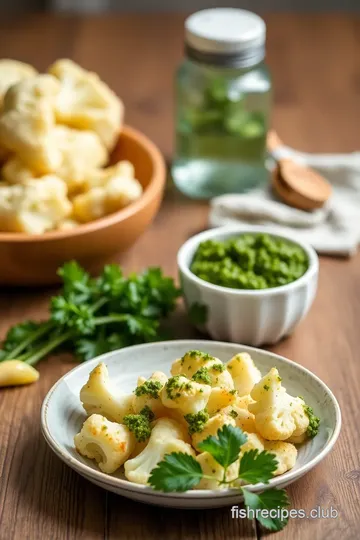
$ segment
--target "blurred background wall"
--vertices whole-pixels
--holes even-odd
[[[112,10],[117,11],[170,11],[174,12],[189,11],[210,7],[239,7],[256,11],[334,11],[338,10],[360,12],[360,0],[0,0],[0,9],[8,11],[43,9],[56,11],[89,12],[100,12]]]

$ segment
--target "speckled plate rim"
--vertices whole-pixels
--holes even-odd
[[[150,487],[133,483],[129,481],[114,477],[93,469],[69,455],[51,434],[48,425],[47,413],[53,392],[75,372],[85,366],[81,363],[59,379],[45,396],[41,409],[41,430],[46,441],[55,454],[70,467],[80,474],[108,487],[121,489],[124,493],[138,493],[147,494],[157,498],[190,499],[218,498],[223,499],[234,497],[234,489],[214,490],[196,490],[179,493],[165,493],[157,491]],[[250,491],[259,492],[272,488],[287,485],[299,478],[318,464],[332,449],[339,435],[341,428],[341,414],[340,407],[334,395],[324,382],[309,370],[301,365],[284,357],[263,349],[227,342],[203,340],[174,340],[163,342],[159,342],[128,347],[127,350],[155,348],[171,344],[185,345],[190,349],[206,348],[210,344],[231,348],[235,346],[247,351],[254,351],[271,356],[275,360],[289,365],[293,368],[301,371],[307,376],[315,380],[329,397],[335,410],[335,422],[334,431],[321,452],[309,461],[294,471],[290,471],[274,478],[267,484],[261,483],[247,486]],[[116,355],[118,351],[112,351],[85,362],[90,370],[101,361],[106,362],[106,360]]]

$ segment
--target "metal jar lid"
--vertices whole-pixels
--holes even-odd
[[[266,24],[259,16],[249,11],[232,8],[214,8],[197,12],[188,17],[185,22],[185,39],[187,56],[202,63],[231,67],[249,67],[258,63],[264,58],[265,54]]]

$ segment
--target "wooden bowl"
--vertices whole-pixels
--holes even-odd
[[[140,199],[123,209],[108,216],[80,226],[73,230],[49,232],[41,235],[31,235],[20,233],[0,233],[0,285],[37,285],[52,284],[59,281],[56,271],[65,261],[75,259],[91,273],[96,273],[117,253],[127,250],[145,230],[154,218],[160,206],[165,185],[166,171],[164,160],[159,150],[146,136],[128,126],[124,128],[111,157],[111,163],[124,159],[129,160],[134,165],[136,178],[141,182],[144,192]]]

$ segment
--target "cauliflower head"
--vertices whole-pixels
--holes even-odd
[[[118,173],[121,168],[121,164],[117,164],[120,166],[115,166],[99,171],[98,176],[101,177],[104,183],[99,182],[98,186],[91,188],[86,192],[78,195],[73,199],[75,219],[83,223],[97,219],[122,209],[139,198],[142,194],[143,189],[139,181],[132,177],[124,176]],[[93,172],[91,178],[94,178],[97,173]],[[87,185],[85,181],[85,190]]]
[[[222,466],[216,462],[214,458],[208,452],[204,452],[198,455],[197,455],[196,459],[200,465],[204,475],[213,477],[213,479],[202,478],[198,485],[193,488],[198,489],[215,490],[229,487],[225,484],[221,485],[220,483],[223,479],[223,472],[224,470]],[[226,477],[226,481],[232,481],[237,477],[239,465],[238,460],[228,467]]]
[[[236,394],[236,390],[229,390],[228,388],[220,387],[212,388],[208,403],[206,408],[210,416],[212,416],[217,413],[221,410],[235,403],[237,398]]]
[[[87,383],[81,388],[80,395],[80,399],[87,414],[97,413],[103,415],[110,420],[121,423],[126,415],[133,413],[132,407],[133,395],[128,395],[122,394],[112,388],[107,368],[104,363],[100,363],[91,371]]]
[[[68,59],[60,59],[50,66],[48,71],[60,81],[61,89],[56,104],[56,115],[59,122],[75,128],[94,131],[100,138],[107,149],[112,150],[119,135],[122,126],[124,110],[123,104],[113,91],[94,73],[88,71]]]
[[[145,407],[149,407],[154,414],[156,418],[166,415],[166,410],[160,398],[160,393],[169,378],[162,372],[158,371],[153,373],[148,380],[140,380],[138,385],[134,391],[133,404],[133,409],[136,415]]]
[[[24,165],[39,175],[54,172],[59,166],[61,162],[61,153],[52,136],[55,124],[55,115],[54,110],[56,98],[60,89],[60,83],[50,75],[38,75],[38,76],[23,80],[11,87],[7,92],[4,98],[2,113],[0,117],[0,145],[20,158]]]
[[[74,437],[75,447],[80,454],[96,461],[102,472],[110,474],[116,471],[128,458],[135,447],[135,438],[125,426],[120,424],[109,421],[105,417],[98,414],[92,414],[84,423],[80,432]]]
[[[281,383],[281,378],[276,368],[272,368],[254,387],[251,393],[251,397],[256,401],[248,406],[249,411],[254,414],[256,430],[266,439],[271,440],[279,440],[283,441],[292,436],[299,436],[306,432],[309,425],[309,420],[304,410],[304,401],[300,398],[289,395]]]
[[[265,441],[264,448],[266,451],[275,455],[278,462],[278,466],[275,472],[274,471],[274,476],[283,474],[289,470],[294,467],[297,457],[297,450],[295,446],[287,442],[279,441]]]
[[[146,485],[148,481],[151,471],[156,467],[159,462],[163,460],[165,455],[174,452],[180,452],[188,454],[195,457],[195,453],[191,445],[185,442],[183,428],[176,422],[168,418],[160,418],[156,423],[153,429],[148,443],[142,452],[135,457],[125,462],[125,475],[128,480],[136,483]]]
[[[8,232],[22,232],[30,234],[41,234],[57,227],[57,224],[71,214],[72,206],[67,197],[67,188],[63,181],[58,177],[51,175],[47,175],[37,179],[31,180],[19,185],[0,185],[0,230]]]
[[[171,371],[172,375],[183,375],[200,383],[208,384],[213,387],[223,387],[231,390],[234,388],[234,384],[231,375],[226,369],[225,365],[218,359],[200,351],[193,350],[187,352],[183,357],[175,361],[172,366]]]
[[[170,409],[179,409],[183,415],[190,414],[195,414],[205,409],[211,393],[211,386],[203,384],[190,380],[183,376],[178,375],[170,378],[162,389],[160,394],[162,403],[164,406]]]
[[[251,391],[254,386],[261,378],[261,373],[255,365],[251,357],[248,353],[243,352],[236,355],[225,365],[231,374],[234,384],[239,396],[250,394]]]
[[[19,61],[7,59],[0,59],[0,109],[5,95],[7,91],[10,87],[24,79],[33,77],[37,75],[37,71],[30,65]]]
[[[135,179],[135,170],[133,164],[126,160],[122,160],[113,165],[105,168],[99,169],[89,170],[85,182],[85,190],[89,190],[96,187],[104,187],[111,179],[115,177],[120,178]]]
[[[235,427],[236,424],[234,419],[230,416],[220,412],[214,416],[209,419],[204,428],[201,432],[194,433],[192,436],[192,443],[194,447],[199,451],[201,451],[198,446],[200,442],[201,442],[210,436],[216,436],[219,429],[226,425],[231,425]]]

